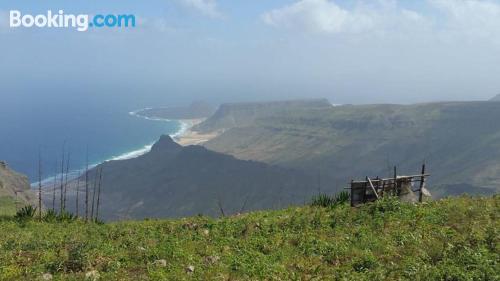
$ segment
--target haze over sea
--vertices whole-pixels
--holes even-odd
[[[0,104],[0,160],[4,160],[15,170],[29,176],[30,182],[38,182],[38,152],[40,148],[42,156],[43,179],[51,178],[55,173],[61,173],[61,158],[63,146],[70,155],[70,170],[75,171],[85,168],[87,145],[89,154],[89,161],[91,165],[112,159],[134,157],[148,150],[149,146],[163,134],[174,134],[181,129],[181,125],[178,121],[156,120],[149,120],[132,115],[130,112],[145,107],[133,102],[120,103],[111,101],[102,103],[86,102],[65,103],[61,106],[54,100],[42,102],[13,102]]]

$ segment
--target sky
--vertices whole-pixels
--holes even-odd
[[[500,1],[490,0],[374,0],[370,1],[314,0],[155,0],[148,1],[76,0],[27,0],[23,1],[5,0],[0,3],[0,107],[24,106],[25,110],[50,103],[94,103],[143,106],[184,104],[194,100],[203,100],[215,103],[225,102],[326,97],[333,103],[407,103],[452,100],[484,100],[500,93]],[[9,28],[9,10],[35,14],[60,9],[68,13],[114,13],[135,14],[138,26],[128,29],[105,29],[80,32],[70,29]]]

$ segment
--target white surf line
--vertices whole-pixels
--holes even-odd
[[[89,165],[89,170],[103,163],[111,161],[117,161],[133,159],[141,156],[149,152],[156,141],[152,143],[147,145],[142,148],[126,152],[117,156],[113,156],[99,163],[96,163]],[[180,120],[174,120],[158,118],[151,118],[138,114],[138,112],[153,108],[144,108],[139,110],[129,112],[129,115],[145,119],[152,121],[157,121],[170,122],[175,121],[179,123],[179,129],[174,133],[169,135],[173,138],[177,138],[183,135],[189,128],[190,124],[184,121]],[[72,170],[68,173],[68,182],[77,178],[79,173],[83,173],[87,169],[83,168],[82,169]],[[52,176],[42,180],[42,187],[49,187],[53,185],[54,180],[54,176]],[[32,188],[38,187],[39,181],[30,184]],[[59,182],[61,177],[60,173],[56,175],[56,182]]]

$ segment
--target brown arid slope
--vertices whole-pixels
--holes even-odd
[[[16,209],[20,208],[26,205],[36,205],[36,194],[30,189],[30,185],[27,177],[14,171],[8,167],[7,163],[0,161],[0,215],[10,215],[16,211]]]

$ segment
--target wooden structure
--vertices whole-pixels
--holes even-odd
[[[425,196],[426,197],[431,195],[425,188],[425,184],[426,178],[431,175],[425,173],[425,163],[422,167],[421,174],[406,176],[398,176],[396,167],[394,167],[394,176],[391,178],[372,178],[366,177],[364,181],[351,181],[350,192],[351,206],[357,206],[369,202],[375,201],[384,196],[390,195],[393,196],[398,196],[402,201],[417,202],[422,202]],[[415,189],[414,185],[418,185],[419,186]]]

